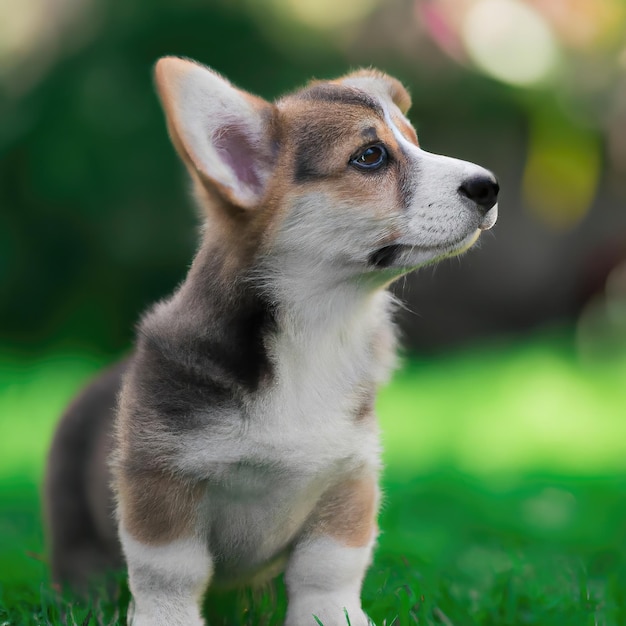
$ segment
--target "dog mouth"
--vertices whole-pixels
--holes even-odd
[[[491,229],[496,223],[498,216],[498,205],[494,204],[484,215],[482,220],[474,231],[450,241],[444,242],[438,245],[426,246],[416,244],[394,243],[386,245],[377,249],[368,256],[368,264],[376,268],[383,269],[395,267],[401,269],[416,267],[447,257],[461,254],[473,246],[482,232]]]
[[[369,264],[378,268],[387,268],[395,264],[398,259],[406,250],[411,248],[411,246],[400,244],[392,244],[383,247],[377,250],[370,255],[368,259]]]
[[[469,234],[451,241],[434,246],[426,246],[398,243],[390,244],[377,249],[368,258],[368,263],[378,269],[396,268],[401,269],[414,268],[446,257],[453,256],[463,253],[473,245],[479,237],[482,230],[486,230],[495,224],[495,218],[492,224],[483,229],[482,225],[476,230]]]

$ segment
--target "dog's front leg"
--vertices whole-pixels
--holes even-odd
[[[366,475],[357,479],[348,481],[334,488],[323,497],[306,531],[294,548],[288,564],[285,577],[289,599],[286,626],[305,626],[317,624],[316,618],[325,626],[366,626],[371,623],[361,608],[360,596],[363,579],[370,562],[377,531],[376,518],[378,503],[378,488],[374,475]]]
[[[202,626],[201,607],[203,598],[210,581],[213,565],[206,541],[198,531],[197,511],[198,497],[191,488],[168,477],[144,477],[140,480],[118,480],[119,518],[119,533],[128,568],[129,584],[132,596],[128,617],[128,626]]]

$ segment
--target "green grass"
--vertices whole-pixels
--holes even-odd
[[[362,603],[373,619],[379,625],[530,626],[626,626],[626,357],[606,363],[582,364],[566,341],[543,339],[514,346],[500,346],[424,361],[409,361],[378,401],[386,449],[385,499],[380,521],[382,531],[375,561],[365,581]],[[66,356],[27,362],[18,357],[0,359],[0,625],[61,624],[60,611],[64,610],[68,624],[123,623],[128,595],[122,580],[120,600],[83,606],[73,598],[60,599],[48,585],[38,493],[44,455],[56,416],[79,384],[102,365],[97,359]],[[285,615],[285,591],[280,581],[266,589],[213,596],[206,605],[212,624],[274,625]]]

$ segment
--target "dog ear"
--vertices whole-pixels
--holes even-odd
[[[244,208],[256,207],[263,198],[273,165],[271,130],[275,110],[272,104],[236,88],[224,78],[206,67],[191,61],[175,57],[163,57],[157,63],[155,69],[155,82],[166,115],[169,133],[178,152],[192,173],[197,174],[205,186],[213,187],[232,204]]]
[[[382,72],[372,69],[362,69],[345,76],[337,81],[345,85],[354,87],[372,93],[376,93],[385,98],[390,98],[403,114],[407,113],[411,106],[411,98],[405,87],[396,79]]]

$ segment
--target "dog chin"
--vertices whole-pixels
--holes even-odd
[[[480,236],[483,229],[480,228],[469,234],[458,246],[453,248],[446,256],[456,256],[462,254],[468,250],[476,243]]]

